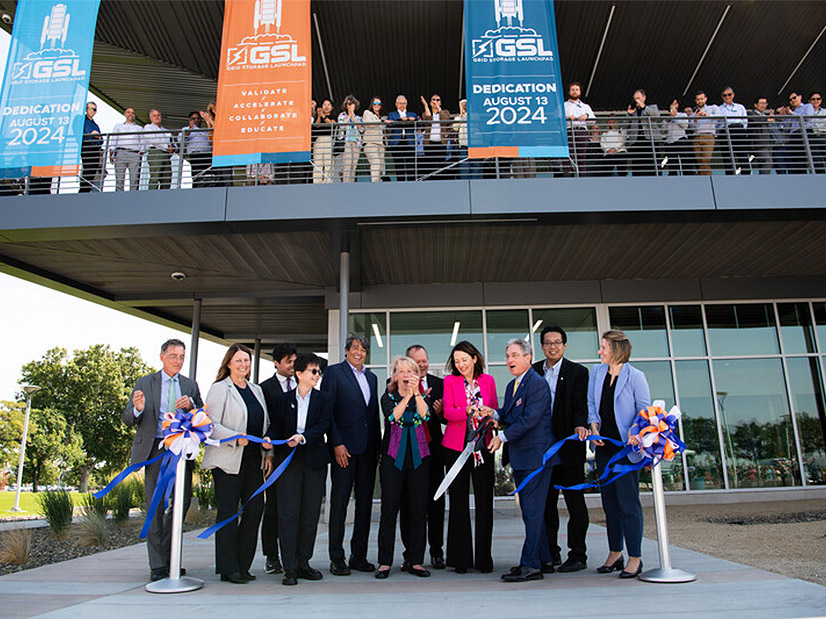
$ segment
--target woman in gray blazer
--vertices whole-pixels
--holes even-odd
[[[232,344],[223,359],[217,376],[208,393],[206,410],[214,425],[211,437],[218,440],[244,434],[262,437],[270,424],[264,396],[260,387],[250,381],[251,352],[245,345]],[[267,451],[242,437],[217,446],[207,445],[201,468],[212,470],[217,504],[217,523],[231,517],[262,483]],[[247,506],[241,516],[215,532],[216,572],[221,575],[221,580],[241,584],[256,579],[249,571],[257,544],[257,535],[263,511],[263,494],[259,494]]]

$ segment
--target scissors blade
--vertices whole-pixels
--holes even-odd
[[[466,446],[453,465],[449,470],[437,490],[433,499],[434,501],[438,499],[442,496],[458,474],[473,451],[474,442],[470,442]]]

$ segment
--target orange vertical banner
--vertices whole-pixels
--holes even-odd
[[[310,161],[311,48],[310,0],[225,0],[225,7],[213,150],[213,165],[222,166],[299,161]]]

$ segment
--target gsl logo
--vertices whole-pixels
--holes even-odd
[[[505,37],[476,39],[472,40],[473,48],[473,58],[491,58],[495,57],[514,58],[541,57],[553,60],[553,51],[544,49],[544,40],[537,36],[523,36],[521,37]]]
[[[80,58],[75,56],[56,59],[46,59],[15,64],[12,80],[50,79],[71,78],[81,78],[86,75],[86,71],[79,68]]]

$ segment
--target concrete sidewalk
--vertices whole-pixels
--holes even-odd
[[[207,581],[202,590],[178,595],[152,595],[143,590],[148,574],[146,550],[142,544],[0,577],[0,617],[89,618],[249,618],[267,617],[402,618],[536,617],[615,618],[752,618],[821,616],[826,612],[826,587],[681,549],[672,547],[673,566],[696,573],[699,578],[694,583],[669,585],[620,580],[614,575],[598,575],[594,570],[608,554],[604,528],[591,525],[588,537],[590,557],[588,570],[577,573],[547,575],[543,581],[505,585],[498,576],[517,563],[522,540],[522,523],[518,517],[496,516],[493,545],[495,573],[458,575],[452,571],[435,571],[429,580],[398,572],[398,562],[387,581],[376,581],[372,574],[355,573],[348,577],[334,577],[328,571],[326,526],[321,526],[312,565],[325,573],[322,582],[299,581],[298,587],[282,587],[280,575],[265,575],[263,557],[257,557],[252,569],[259,579],[241,586],[218,581],[214,571],[214,542],[197,540],[194,532],[185,535],[183,563],[190,575]],[[657,566],[657,541],[645,539],[642,551],[646,569]],[[375,542],[377,523],[372,523],[371,536]],[[373,543],[369,558],[375,559],[376,549]],[[399,563],[401,552],[397,545],[396,558]]]

